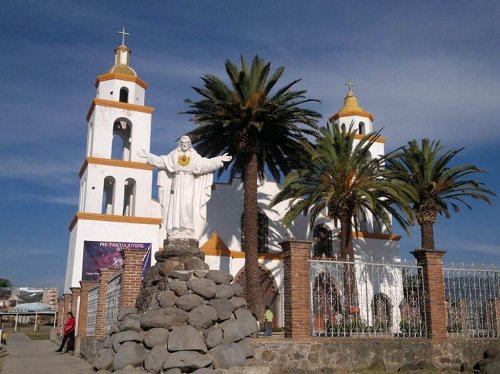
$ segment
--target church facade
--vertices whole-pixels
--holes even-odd
[[[161,226],[162,216],[160,204],[153,196],[153,167],[137,154],[142,148],[149,153],[151,136],[151,119],[154,108],[145,105],[147,85],[130,65],[130,50],[123,43],[115,49],[115,63],[109,71],[96,77],[96,97],[92,99],[87,116],[87,141],[86,154],[80,170],[80,197],[78,209],[71,222],[65,283],[65,293],[72,287],[79,287],[80,280],[93,280],[99,277],[98,268],[121,266],[120,249],[133,248],[144,253],[144,267],[150,266],[154,253],[162,248],[166,232]],[[324,258],[339,254],[339,235],[333,221],[321,216],[310,231],[306,217],[299,217],[289,229],[279,223],[287,208],[286,203],[281,203],[271,209],[267,207],[280,188],[275,181],[263,181],[258,185],[259,225],[259,258],[264,305],[270,305],[276,317],[276,325],[283,326],[283,266],[280,242],[289,238],[312,240],[311,255]],[[241,226],[243,203],[243,185],[235,179],[232,184],[215,183],[212,188],[212,195],[207,207],[207,220],[199,241],[210,268],[230,272],[240,284],[245,285],[244,266],[245,255],[241,237]],[[362,215],[360,230],[354,237],[355,261],[376,261],[384,258],[392,262],[400,262],[399,236],[390,234],[385,227],[380,227],[367,212]],[[330,117],[330,122],[339,126],[354,126],[360,137],[373,131],[373,115],[362,108],[350,87],[342,108]],[[372,147],[371,157],[384,155],[384,139],[380,138]]]

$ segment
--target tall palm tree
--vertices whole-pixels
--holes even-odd
[[[258,258],[257,185],[258,179],[262,180],[266,170],[279,182],[281,175],[290,172],[296,165],[303,153],[304,145],[308,143],[307,138],[316,135],[318,113],[303,107],[303,105],[317,100],[306,98],[306,90],[291,90],[301,80],[295,80],[278,89],[275,86],[284,73],[284,67],[280,67],[271,74],[271,64],[255,55],[249,68],[242,55],[240,68],[229,60],[225,60],[225,68],[230,82],[230,86],[214,75],[206,75],[202,77],[203,87],[192,87],[202,97],[200,101],[186,100],[191,109],[183,113],[193,115],[193,120],[201,126],[187,134],[192,138],[193,144],[201,154],[212,157],[225,152],[233,156],[232,162],[224,166],[230,170],[230,182],[237,174],[242,176],[244,188],[243,225],[243,247],[245,251],[246,294],[249,306],[258,316],[264,315],[259,281]]]
[[[445,215],[446,219],[450,217],[449,206],[456,212],[460,212],[460,204],[472,209],[465,199],[470,198],[484,201],[491,205],[490,196],[496,196],[494,192],[484,187],[483,183],[468,178],[473,174],[485,172],[473,165],[457,166],[453,167],[449,165],[454,158],[463,148],[444,152],[440,142],[423,138],[419,144],[416,139],[409,141],[407,145],[401,149],[388,156],[386,175],[391,181],[402,193],[402,200],[409,209],[406,210],[409,220],[418,223],[421,229],[421,248],[435,250],[434,232],[433,227],[439,215]]]
[[[353,258],[353,224],[356,232],[359,226],[360,211],[370,211],[377,222],[391,229],[391,214],[407,230],[407,223],[390,203],[397,201],[398,192],[390,183],[381,177],[383,158],[371,158],[369,149],[380,137],[380,131],[365,135],[358,139],[352,124],[347,130],[332,123],[325,128],[321,128],[316,146],[308,146],[308,160],[306,166],[288,174],[281,190],[271,203],[271,207],[284,200],[290,200],[290,207],[282,222],[287,226],[302,213],[308,215],[311,230],[321,213],[334,220],[336,225],[340,222],[340,255]]]
[[[359,212],[370,211],[377,222],[391,227],[391,213],[405,229],[407,226],[406,222],[390,204],[397,199],[397,191],[392,189],[392,185],[379,176],[383,161],[379,158],[371,158],[369,149],[380,138],[380,132],[365,135],[358,140],[353,125],[346,129],[334,124],[330,124],[325,128],[321,128],[316,146],[308,146],[308,163],[301,169],[292,172],[286,177],[282,190],[271,202],[271,206],[289,199],[289,209],[282,222],[287,226],[302,213],[309,215],[309,224],[312,229],[318,217],[323,214],[334,220],[336,225],[340,222],[340,253],[343,258],[354,260],[353,239],[353,222],[356,233],[359,225]],[[346,263],[344,274],[345,307],[347,312],[350,307],[358,305],[354,268],[351,263]]]

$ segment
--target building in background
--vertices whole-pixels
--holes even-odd
[[[49,305],[52,309],[56,309],[58,300],[58,296],[59,292],[58,288],[44,288],[43,291],[42,300],[42,304]]]

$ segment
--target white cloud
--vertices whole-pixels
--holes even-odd
[[[70,162],[63,160],[40,160],[34,155],[24,155],[23,158],[8,158],[0,159],[0,178],[23,179],[37,182],[43,184],[48,183],[52,185],[57,184],[70,184],[74,183],[79,167],[75,162]]]

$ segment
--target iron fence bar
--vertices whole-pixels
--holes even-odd
[[[99,286],[89,290],[88,295],[87,318],[87,328],[86,335],[91,336],[95,336],[96,325],[97,309],[98,302]]]
[[[396,336],[400,337],[419,336],[426,336],[425,298],[423,297],[425,290],[422,280],[422,267],[418,265],[412,265],[397,263],[384,263],[351,261],[347,259],[329,258],[310,258],[311,316],[311,336],[334,336],[338,337],[355,336]],[[409,284],[413,290],[404,287]]]
[[[448,335],[453,336],[468,336],[476,338],[495,337],[499,337],[500,317],[500,300],[498,292],[500,285],[500,270],[493,268],[489,269],[485,268],[467,267],[463,264],[460,266],[443,267],[443,271],[445,279],[445,292],[447,311],[447,325]]]

